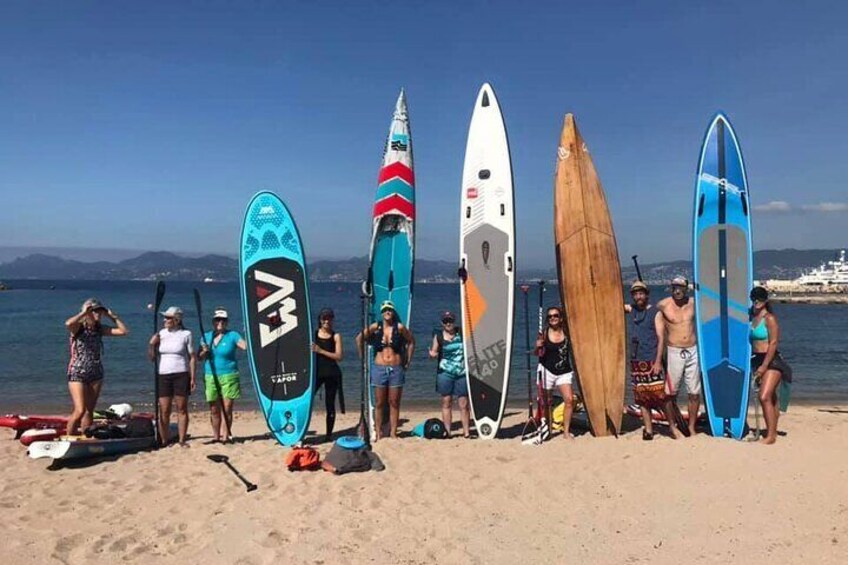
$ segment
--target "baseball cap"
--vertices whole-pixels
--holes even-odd
[[[386,310],[391,310],[395,311],[395,307],[392,301],[391,300],[387,300],[381,303],[380,310],[382,312]]]
[[[442,313],[441,317],[441,321],[444,322],[448,320],[453,321],[457,320],[456,319],[455,315],[451,312],[450,311],[446,311]]]
[[[688,287],[688,280],[684,277],[680,275],[674,277],[671,281],[671,285],[674,286],[681,286]]]
[[[764,302],[768,300],[768,291],[764,287],[758,286],[752,289],[750,293],[750,299],[753,301],[759,301]]]
[[[213,313],[213,319],[228,319],[228,312],[223,308],[218,307]]]
[[[175,306],[171,306],[164,311],[159,313],[165,317],[183,318],[183,312],[181,308]]]
[[[630,288],[630,292],[633,293],[637,291],[643,291],[647,293],[650,292],[648,287],[642,280],[638,280],[633,282]]]

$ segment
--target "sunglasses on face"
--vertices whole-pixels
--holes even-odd
[[[547,319],[560,319],[561,316],[558,314],[549,314],[548,316],[547,314]]]
[[[454,319],[446,318],[447,319],[443,319],[442,322],[444,324],[452,324],[456,321]]]
[[[170,316],[164,316],[164,320],[174,320],[174,317]]]
[[[321,319],[322,324],[324,322],[332,322],[334,318],[332,317],[325,317]]]
[[[224,318],[214,318],[213,321],[213,323],[226,323],[228,319]]]

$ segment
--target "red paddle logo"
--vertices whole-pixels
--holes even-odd
[[[255,291],[258,299],[257,306],[257,313],[261,314],[269,310],[266,316],[266,322],[259,321],[260,335],[260,344],[262,349],[298,327],[298,321],[294,313],[297,307],[296,302],[292,296],[294,292],[294,282],[256,269],[255,274],[256,282]]]

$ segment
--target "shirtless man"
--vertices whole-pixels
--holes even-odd
[[[683,276],[676,276],[671,282],[672,294],[658,303],[657,308],[662,314],[665,330],[667,349],[667,361],[666,398],[665,411],[670,422],[681,382],[685,381],[688,394],[688,426],[690,435],[695,435],[695,427],[700,406],[701,383],[698,359],[694,301],[688,296],[688,282]],[[679,433],[675,426],[670,427],[677,438]]]

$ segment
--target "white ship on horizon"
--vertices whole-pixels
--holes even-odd
[[[839,259],[823,263],[818,267],[803,275],[794,281],[796,284],[810,286],[848,285],[848,261],[846,261],[846,252],[844,249],[839,252]]]

